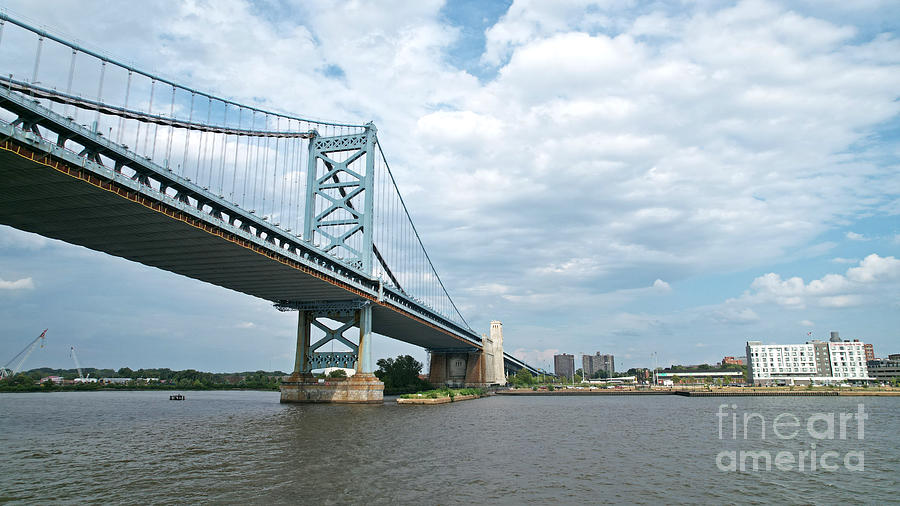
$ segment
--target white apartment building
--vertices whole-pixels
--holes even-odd
[[[829,342],[828,347],[830,358],[832,372],[832,376],[839,379],[860,380],[864,380],[869,379],[868,373],[867,362],[865,356],[864,343],[860,342]]]
[[[834,383],[849,381],[862,381],[869,380],[863,343],[846,341],[836,342],[826,342],[813,341],[803,344],[769,345],[756,341],[747,341],[748,372],[751,384],[785,384]]]

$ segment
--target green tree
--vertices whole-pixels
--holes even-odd
[[[608,379],[609,375],[608,371],[607,371],[603,369],[596,371],[592,376],[593,379]]]
[[[528,386],[534,384],[534,378],[530,372],[526,369],[522,367],[509,381],[515,386]]]
[[[328,378],[346,378],[347,376],[346,372],[342,369],[336,369],[332,371],[328,374]]]
[[[20,386],[24,387],[33,385],[35,381],[32,377],[24,373],[19,373],[13,377],[5,379],[10,386]]]
[[[420,379],[419,376],[424,365],[409,355],[402,355],[395,358],[379,359],[376,363],[378,369],[374,373],[384,384],[385,391],[397,392],[403,390],[410,390],[414,391],[424,388],[427,383]]]

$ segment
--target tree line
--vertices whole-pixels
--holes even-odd
[[[199,371],[193,369],[181,370],[173,370],[166,368],[132,370],[126,367],[116,370],[110,369],[82,368],[83,373],[91,378],[124,378],[129,380],[125,383],[80,383],[73,385],[60,385],[49,382],[37,385],[41,379],[50,376],[58,376],[66,380],[73,380],[78,377],[76,369],[39,368],[20,373],[13,377],[0,381],[0,391],[40,391],[65,389],[82,390],[91,390],[115,388],[132,389],[190,389],[194,390],[217,389],[246,389],[277,390],[280,385],[280,378],[286,374],[278,370],[270,372],[260,370],[252,372],[214,373]]]

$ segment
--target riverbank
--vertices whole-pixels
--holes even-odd
[[[0,386],[0,393],[39,393],[62,392],[90,392],[123,391],[279,391],[280,384],[257,386],[232,386],[228,385],[198,386],[156,385],[134,386],[116,386],[112,385],[96,386],[92,384],[83,385],[61,385],[45,386],[41,385],[27,386]]]
[[[495,393],[499,395],[520,396],[576,396],[669,395],[674,395],[688,397],[748,397],[771,396],[855,396],[878,397],[900,397],[900,389],[878,389],[870,388],[848,389],[808,389],[771,387],[767,388],[732,388],[726,387],[717,389],[608,389],[579,389],[575,388],[547,390],[516,389],[502,390]]]
[[[572,396],[595,395],[674,395],[674,391],[668,390],[631,390],[625,389],[619,390],[597,389],[566,389],[544,390],[518,389],[510,389],[508,390],[499,390],[495,393],[499,395],[524,396]]]

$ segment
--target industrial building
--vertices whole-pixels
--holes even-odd
[[[871,360],[867,362],[868,373],[871,378],[878,381],[890,382],[900,377],[900,354],[892,354],[886,359],[879,359]]]

